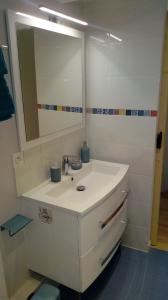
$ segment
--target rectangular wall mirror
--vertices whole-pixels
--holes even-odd
[[[23,150],[55,138],[59,136],[78,129],[84,126],[85,105],[84,104],[85,100],[84,71],[84,34],[78,30],[38,18],[32,17],[28,15],[21,15],[12,11],[8,11],[8,28],[12,67],[15,100],[16,104],[18,128],[21,148]]]

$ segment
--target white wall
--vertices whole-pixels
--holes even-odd
[[[0,123],[0,144],[1,142],[0,151],[0,193],[1,191],[0,200],[0,223],[2,223],[19,211],[20,204],[19,199],[16,198],[16,193],[15,178],[12,163],[12,154],[19,151],[15,117],[11,119]],[[60,158],[65,153],[71,153],[78,152],[83,139],[84,132],[80,129],[76,134],[74,133],[69,135],[68,138],[65,137],[44,145],[40,149],[40,153],[38,147],[24,153],[25,161],[25,166],[18,171],[20,175],[19,183],[23,183],[22,189],[30,188],[48,178],[48,170],[47,168],[49,159]],[[24,247],[24,237],[22,231],[18,235],[11,239],[6,233],[0,233],[0,258],[3,257],[0,260],[0,296],[5,294],[6,288],[4,283],[6,278],[7,289],[9,295],[12,295],[19,286],[24,282],[28,275],[27,271]],[[9,8],[15,10],[19,10],[36,15],[36,14],[40,14],[38,8],[32,4],[40,1],[2,0],[0,2],[0,9],[5,9]],[[1,12],[0,17],[0,43],[6,43],[6,36],[4,20]],[[43,5],[55,5],[55,0],[51,1],[43,1]],[[39,154],[43,152],[43,156]]]
[[[8,296],[6,287],[5,276],[3,265],[3,261],[1,253],[0,254],[0,279],[1,277],[0,284],[0,300],[8,300]]]
[[[79,156],[82,143],[85,137],[85,130],[79,130],[66,136],[63,136],[57,139],[52,141],[33,148],[29,150],[24,152],[24,165],[15,169],[16,177],[16,181],[18,196],[38,185],[49,178],[50,174],[49,173],[50,166],[54,165],[56,163],[61,165],[62,160],[62,156],[67,154],[72,155],[77,155]]]
[[[164,26],[164,22],[166,7],[166,1],[162,0],[144,0],[140,1],[110,0],[94,0],[85,4],[85,18],[93,25],[89,29],[87,41],[86,56],[86,87],[87,107],[94,108],[104,108],[142,110],[158,110],[159,88],[162,47]],[[149,116],[126,116],[122,115],[118,116],[87,114],[87,133],[91,150],[91,154],[94,158],[130,164],[129,177],[130,186],[131,190],[129,198],[129,224],[124,239],[124,244],[134,248],[146,250],[148,242],[150,238],[150,222],[152,198],[153,165],[154,159],[155,138],[157,118]],[[111,38],[110,42],[105,36],[108,31],[124,40],[120,43]],[[93,39],[93,36],[97,38],[97,40]]]
[[[16,189],[15,185],[14,174],[12,166],[11,154],[18,151],[18,147],[16,127],[15,119],[13,117],[11,120],[4,122],[0,123],[0,139],[1,143],[0,150],[0,164],[1,168],[0,177],[1,178],[0,183],[0,189],[1,193],[0,200],[0,223],[3,223],[6,219],[10,217],[17,212],[18,208],[18,202],[16,198]],[[10,278],[11,269],[14,268],[15,264],[11,265],[11,268],[9,265],[7,262],[7,256],[9,261],[14,260],[15,254],[15,249],[11,248],[8,253],[4,253],[2,247],[2,241],[0,238],[0,270],[1,276],[0,295],[3,295],[6,291],[4,274],[6,273],[6,277],[8,281],[8,287],[10,292],[13,288],[13,283],[15,280],[14,276],[11,282]],[[4,21],[4,17],[2,12],[0,12],[0,43],[6,43],[6,38]],[[5,59],[7,60],[7,51],[4,50]]]

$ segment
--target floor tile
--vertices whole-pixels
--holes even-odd
[[[168,252],[161,251],[152,249],[147,253],[123,247],[122,246],[121,251],[118,250],[116,254],[103,272],[87,290],[82,296],[82,300],[168,300]],[[76,300],[77,296],[75,292],[60,285],[61,295],[61,300]],[[21,297],[16,299],[19,300],[23,298]]]

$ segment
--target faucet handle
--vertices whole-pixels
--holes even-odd
[[[80,160],[78,156],[76,155],[64,155],[63,158],[63,162],[67,162],[70,163],[74,161],[78,161],[79,163]]]
[[[63,155],[63,161],[65,162],[69,162],[69,156],[67,155]]]

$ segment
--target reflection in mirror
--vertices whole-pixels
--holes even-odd
[[[25,125],[26,135],[26,140],[30,141],[53,133],[82,123],[82,40],[78,38],[73,37],[41,29],[17,23],[16,25],[17,39],[20,73],[23,105]]]

